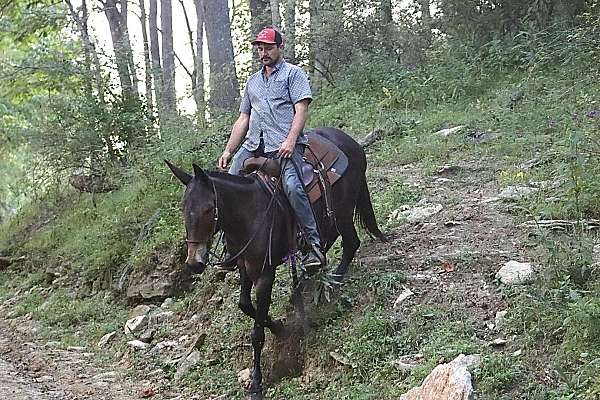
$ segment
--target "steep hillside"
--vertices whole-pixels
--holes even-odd
[[[487,47],[481,54],[468,47],[443,49],[431,56],[432,66],[408,70],[383,59],[356,66],[337,87],[323,90],[312,106],[311,126],[341,126],[359,140],[376,127],[384,133],[367,150],[369,184],[379,224],[391,240],[387,244],[366,238],[343,286],[331,292],[326,274],[310,282],[305,294],[311,325],[305,336],[294,333],[281,343],[269,335],[265,357],[267,396],[274,399],[394,399],[421,382],[434,367],[461,354],[480,354],[482,362],[472,370],[476,394],[480,399],[593,399],[600,395],[600,300],[598,219],[599,215],[600,89],[596,83],[600,77],[593,48],[579,42],[566,50],[535,43],[537,57],[514,64],[499,61],[524,50]],[[124,398],[140,396],[189,399],[242,398],[244,369],[251,367],[250,322],[238,309],[239,277],[211,270],[196,279],[177,275],[191,286],[165,302],[166,291],[135,312],[150,315],[145,349],[134,349],[127,342],[140,334],[124,335],[123,328],[138,300],[128,300],[125,292],[114,289],[121,278],[127,282],[153,275],[157,269],[169,273],[180,267],[183,229],[179,207],[181,188],[162,164],[163,157],[189,167],[193,161],[211,169],[228,131],[227,121],[209,132],[177,134],[143,156],[120,190],[92,196],[61,188],[1,227],[2,254],[14,261],[3,269],[0,277],[1,325],[12,333],[0,334],[1,353],[19,354],[32,379],[48,376],[46,390],[62,390],[87,398]],[[528,284],[503,284],[495,274],[509,261],[532,263],[534,274]],[[290,317],[290,274],[284,265],[279,269],[272,314]],[[76,366],[76,378],[70,381],[58,373],[65,362]],[[116,336],[101,348],[95,344],[113,330]],[[189,353],[198,357],[185,370],[182,366]]]

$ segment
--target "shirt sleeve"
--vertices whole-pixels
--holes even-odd
[[[290,98],[293,104],[295,104],[302,100],[307,99],[312,100],[312,94],[310,86],[307,75],[302,69],[298,68],[294,68],[290,73],[289,78],[289,86]]]
[[[239,109],[240,113],[250,114],[251,112],[251,105],[249,96],[248,91],[248,83],[246,83],[242,99],[240,104],[240,108]]]

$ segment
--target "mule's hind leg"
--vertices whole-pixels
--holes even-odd
[[[248,276],[244,268],[239,268],[240,276],[240,296],[238,306],[242,312],[253,319],[256,319],[256,310],[252,304],[251,295],[251,290],[253,285],[252,281]],[[273,320],[268,314],[267,316],[265,326],[276,336],[280,336],[284,334],[284,328],[283,323],[279,320]]]
[[[265,338],[264,329],[270,319],[268,315],[271,299],[272,286],[274,281],[275,270],[271,266],[266,269],[256,282],[255,288],[256,290],[256,310],[255,323],[251,333],[251,337],[254,357],[252,379],[249,391],[251,399],[262,399],[262,382],[261,359],[262,350],[264,346]]]
[[[342,247],[343,251],[340,263],[334,272],[336,281],[340,283],[347,272],[350,264],[360,244],[360,240],[357,233],[354,225],[352,216],[348,216],[350,217],[338,218],[337,222],[337,226],[342,239]]]

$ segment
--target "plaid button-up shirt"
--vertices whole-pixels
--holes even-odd
[[[251,152],[259,147],[261,133],[264,141],[264,152],[272,152],[278,150],[289,133],[294,115],[294,105],[304,99],[313,99],[308,79],[305,72],[301,68],[282,60],[274,69],[268,80],[263,72],[265,67],[251,76],[246,84],[243,97],[240,106],[240,112],[250,114],[249,128],[242,146]],[[297,144],[307,144],[307,138],[302,132],[297,139]]]

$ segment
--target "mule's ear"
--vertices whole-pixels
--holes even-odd
[[[202,182],[207,183],[209,182],[209,178],[207,174],[196,164],[192,164],[194,173],[194,178]]]
[[[183,184],[187,186],[190,181],[191,181],[193,177],[184,171],[174,165],[167,160],[165,159],[164,161],[168,166],[171,171]]]

